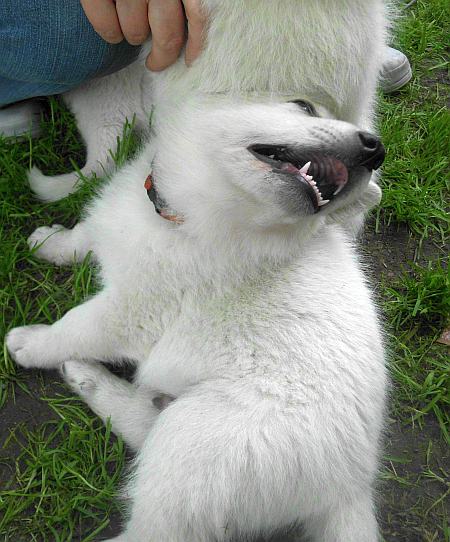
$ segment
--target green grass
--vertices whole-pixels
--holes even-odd
[[[450,367],[447,347],[436,342],[445,326],[450,325],[450,272],[440,261],[430,262],[426,268],[413,264],[409,272],[404,272],[394,283],[384,288],[384,307],[389,320],[390,336],[390,345],[392,350],[391,369],[397,385],[396,401],[399,413],[406,417],[410,423],[416,422],[423,423],[426,415],[433,414],[438,422],[445,440],[450,446]]]
[[[397,43],[401,49],[407,53],[413,67],[414,76],[412,82],[398,94],[392,97],[382,98],[381,109],[381,133],[388,152],[383,174],[384,195],[382,205],[378,211],[379,218],[388,223],[392,221],[406,223],[411,230],[421,238],[433,236],[444,242],[450,228],[449,198],[450,190],[449,162],[450,156],[450,113],[447,108],[450,89],[448,74],[449,67],[448,48],[448,37],[450,29],[450,7],[447,0],[426,1],[420,0],[400,19]]]
[[[92,532],[83,541],[92,540],[109,522],[109,514],[118,508],[114,498],[124,458],[123,444],[113,437],[109,426],[104,430],[100,421],[95,419],[73,400],[60,396],[50,399],[45,399],[56,416],[56,420],[45,423],[35,431],[30,431],[24,426],[17,427],[6,440],[6,448],[12,441],[20,450],[17,456],[15,476],[1,493],[0,508],[0,533],[7,536],[7,540],[42,540],[65,541],[74,539],[90,525]]]
[[[449,221],[448,206],[450,190],[449,170],[450,118],[445,106],[449,90],[447,46],[450,7],[447,0],[420,0],[405,12],[398,26],[397,45],[408,54],[414,68],[414,78],[411,84],[396,95],[381,98],[380,126],[388,152],[383,179],[384,197],[375,219],[376,230],[395,232],[399,223],[411,231],[411,241],[417,248],[418,262],[403,262],[403,272],[380,278],[380,291],[385,314],[393,382],[392,415],[406,432],[411,430],[421,449],[418,453],[410,442],[401,457],[389,453],[383,475],[393,493],[392,526],[398,520],[403,538],[396,538],[389,527],[384,530],[388,540],[450,541],[450,535],[444,507],[449,490],[448,473],[440,462],[440,451],[449,436],[449,376],[448,349],[435,341],[449,321],[449,276],[444,258],[448,241]],[[0,469],[5,465],[10,481],[2,480],[0,487],[0,539],[7,541],[49,541],[90,540],[107,525],[109,515],[116,509],[113,498],[123,466],[124,454],[123,444],[62,386],[57,375],[49,374],[37,393],[33,386],[42,379],[37,373],[18,370],[4,349],[0,362],[0,415],[23,404],[24,395],[38,396],[44,407],[37,424],[26,419],[0,440]],[[70,227],[76,223],[84,205],[100,181],[85,183],[76,194],[57,204],[42,204],[32,198],[26,180],[26,171],[33,163],[49,174],[63,173],[82,163],[84,152],[71,116],[57,100],[50,99],[43,125],[43,137],[32,141],[0,141],[0,339],[12,327],[25,324],[53,322],[91,293],[95,287],[95,276],[88,260],[63,270],[34,259],[26,244],[26,238],[38,226],[58,222]],[[115,160],[120,164],[136,146],[128,126]],[[412,501],[402,500],[420,490],[421,494]]]
[[[383,280],[382,289],[392,352],[392,369],[396,390],[397,403],[402,403],[396,413],[405,415],[413,423],[417,421],[424,422],[425,416],[434,415],[438,421],[444,437],[449,439],[449,375],[448,350],[435,342],[446,325],[450,324],[450,287],[447,257],[450,227],[450,114],[447,107],[450,89],[448,47],[448,36],[450,28],[450,4],[445,0],[419,1],[401,14],[395,45],[407,53],[413,68],[413,81],[394,96],[381,96],[380,126],[387,153],[382,179],[383,201],[377,212],[377,230],[406,223],[416,243],[420,261],[424,242],[433,247],[434,259],[419,265],[412,262],[393,284]]]
[[[386,306],[390,316],[390,321],[396,333],[413,328],[417,331],[425,333],[439,329],[447,323],[450,313],[450,271],[443,262],[438,260],[434,262],[429,262],[427,268],[416,264],[411,264],[409,272],[405,272],[394,284],[385,288]]]
[[[438,234],[442,241],[450,227],[450,217],[448,205],[448,195],[450,191],[450,180],[448,173],[450,150],[450,113],[445,109],[435,109],[432,103],[421,107],[417,105],[413,108],[406,104],[386,104],[384,108],[383,135],[389,157],[384,168],[383,186],[385,189],[382,207],[379,212],[383,214],[385,221],[406,222],[413,232],[424,238]]]
[[[1,435],[0,464],[14,466],[9,482],[3,480],[0,486],[0,539],[7,541],[47,541],[92,540],[108,525],[111,512],[118,510],[117,501],[113,497],[118,487],[124,459],[124,450],[121,441],[111,437],[111,432],[85,407],[57,383],[40,389],[41,400],[46,402],[45,422],[31,429],[23,423],[11,428],[11,435]],[[72,117],[57,100],[51,99],[46,117],[42,124],[42,138],[31,141],[0,141],[0,222],[1,226],[0,271],[0,334],[2,341],[7,330],[18,325],[53,322],[92,293],[95,288],[95,271],[89,264],[89,258],[69,268],[59,268],[35,259],[26,244],[27,237],[37,226],[58,222],[70,227],[76,223],[84,204],[91,198],[100,181],[95,179],[83,184],[76,194],[57,204],[44,204],[32,199],[26,180],[26,171],[33,162],[49,174],[57,174],[73,169],[74,160],[82,164],[83,150]],[[17,368],[3,346],[3,355],[0,361],[0,408],[6,408],[16,400],[19,391],[33,395],[29,388],[30,381],[36,380],[36,373],[27,373]],[[130,123],[125,128],[120,144],[113,158],[119,166],[136,147]],[[60,391],[55,396],[55,387]]]
[[[392,271],[382,278],[380,288],[386,320],[391,373],[393,381],[392,414],[402,428],[395,448],[401,448],[405,455],[399,463],[387,457],[382,478],[390,483],[385,487],[385,501],[389,510],[385,519],[384,533],[388,540],[395,539],[398,531],[407,533],[401,540],[420,540],[424,542],[450,541],[450,529],[448,521],[448,505],[450,490],[446,446],[450,441],[450,369],[448,348],[436,342],[445,327],[450,324],[450,284],[447,258],[450,226],[450,115],[448,110],[449,80],[448,38],[450,27],[450,6],[446,0],[418,1],[400,20],[395,44],[407,54],[413,66],[414,77],[411,83],[394,96],[381,96],[380,129],[388,152],[382,179],[383,201],[376,213],[376,231],[394,231],[400,225],[406,225],[411,233],[411,243],[416,246],[417,262],[401,262],[403,270],[393,280]]]

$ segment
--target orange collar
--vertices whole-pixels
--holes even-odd
[[[145,180],[144,187],[146,190],[149,198],[153,204],[156,212],[163,218],[169,221],[173,222],[177,224],[181,224],[185,221],[182,217],[171,212],[167,204],[159,195],[156,190],[154,185],[154,181],[152,173],[150,173]]]

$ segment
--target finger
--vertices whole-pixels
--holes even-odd
[[[188,23],[188,38],[186,47],[185,58],[186,64],[189,65],[197,58],[203,48],[204,40],[204,34],[207,21],[206,13],[204,11],[199,0],[183,0],[186,15]]]
[[[147,12],[147,0],[116,0],[116,9],[122,32],[128,42],[132,45],[139,45],[143,43],[148,36],[150,31]]]
[[[115,5],[113,0],[81,0],[82,7],[86,15],[96,32],[106,41],[110,43],[118,43],[122,41],[123,37],[118,18]]]
[[[185,20],[183,7],[180,0],[149,0],[148,7],[148,14],[152,37],[152,49],[146,63],[149,69],[155,71],[160,71],[171,65],[177,60],[185,41]]]

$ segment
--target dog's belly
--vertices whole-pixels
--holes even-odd
[[[352,396],[356,392],[370,398],[371,404],[382,403],[385,378],[382,343],[375,314],[369,296],[357,270],[349,268],[344,279],[339,263],[335,261],[333,271],[323,264],[321,270],[325,276],[319,280],[320,272],[302,268],[289,270],[282,279],[266,284],[263,280],[228,296],[212,296],[203,300],[183,299],[183,309],[152,347],[148,357],[139,367],[137,381],[178,397],[187,388],[203,382],[220,380],[241,381],[248,395],[254,398],[270,396],[301,405],[333,401],[333,394]]]

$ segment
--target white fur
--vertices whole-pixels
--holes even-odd
[[[372,495],[377,468],[386,386],[384,355],[376,313],[345,226],[380,196],[369,174],[360,172],[353,190],[335,200],[321,212],[312,216],[301,196],[292,203],[289,188],[246,151],[249,144],[272,142],[330,148],[338,142],[353,145],[359,129],[370,127],[377,72],[382,58],[386,26],[382,1],[373,0],[207,1],[212,15],[206,50],[190,70],[181,63],[153,79],[156,106],[155,137],[136,161],[114,176],[73,231],[38,229],[29,240],[39,256],[61,264],[93,252],[100,265],[103,291],[50,326],[31,326],[12,330],[7,336],[7,348],[19,364],[28,367],[55,367],[63,363],[65,379],[138,453],[135,473],[129,483],[130,517],[124,532],[115,542],[209,542],[268,533],[301,522],[314,542],[376,542],[378,538]],[[158,190],[185,221],[181,226],[158,217],[142,186],[152,163]],[[134,385],[122,381],[91,360],[120,361],[127,357],[138,366]],[[286,99],[306,98],[314,102],[322,118],[308,117]],[[177,397],[161,413],[152,402],[158,392]],[[112,107],[113,93],[104,95],[104,108]]]

